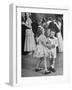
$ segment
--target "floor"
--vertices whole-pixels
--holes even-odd
[[[34,58],[30,55],[22,55],[22,77],[26,77],[39,76],[45,76],[44,71],[45,70],[41,70],[40,72],[35,72],[36,61],[39,59]],[[53,72],[49,73],[51,74],[46,74],[46,76],[50,76],[63,75],[63,53],[58,53],[57,56],[55,66],[56,72],[55,73]],[[49,62],[48,61],[48,63],[49,63]],[[43,67],[43,64],[42,65]]]

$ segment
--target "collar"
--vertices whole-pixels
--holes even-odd
[[[50,39],[54,39],[54,37],[50,37]]]

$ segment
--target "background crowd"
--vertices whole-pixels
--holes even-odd
[[[22,12],[21,15],[21,20],[22,34],[22,44],[21,42],[22,48],[22,54],[26,55],[27,54],[31,54],[32,52],[33,51],[34,51],[36,43],[36,37],[38,36],[39,28],[37,27],[42,26],[46,32],[48,29],[49,28],[54,28],[56,32],[55,35],[58,39],[58,43],[57,52],[63,52],[63,15],[57,14],[49,14],[35,13],[28,13]]]

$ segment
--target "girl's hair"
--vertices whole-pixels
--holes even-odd
[[[45,36],[48,37],[48,34],[47,36],[48,32],[47,34],[48,30],[50,29],[50,33],[51,31],[51,30],[49,27],[46,31],[45,29]]]
[[[41,27],[43,26],[39,27],[38,27],[36,35],[38,38],[42,33]]]

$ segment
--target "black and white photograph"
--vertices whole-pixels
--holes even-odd
[[[26,12],[21,12],[21,77],[28,77],[45,76],[58,76],[63,75],[63,39],[64,41],[63,32],[63,14],[40,13]]]
[[[60,7],[60,8],[45,7],[35,7],[27,6],[16,4],[11,4],[10,7],[10,40],[10,65],[9,63],[10,69],[9,77],[10,79],[10,84],[13,85],[24,85],[33,84],[37,85],[42,84],[48,85],[48,84],[62,83],[69,82],[70,78],[70,62],[71,58],[67,55],[71,53],[67,50],[69,50],[70,46],[68,46],[69,42],[68,36],[70,32],[67,30],[71,30],[69,28],[69,9]]]

